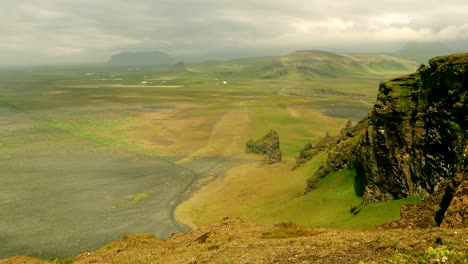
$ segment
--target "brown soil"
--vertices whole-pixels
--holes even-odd
[[[227,219],[220,222],[202,227],[186,233],[174,234],[169,240],[163,241],[150,234],[140,234],[127,237],[110,243],[95,251],[83,253],[75,258],[73,263],[388,263],[428,263],[442,259],[447,263],[468,263],[468,229],[444,229],[440,228],[424,229],[415,229],[369,230],[307,229],[300,228],[290,223],[273,226],[262,226],[246,222],[240,219]],[[0,264],[13,263],[43,263],[36,259],[14,257],[6,260],[0,260]]]

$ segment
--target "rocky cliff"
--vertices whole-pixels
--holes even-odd
[[[256,140],[252,139],[246,143],[246,153],[263,154],[267,154],[267,160],[268,164],[270,164],[278,162],[282,160],[281,153],[279,143],[279,136],[275,130],[271,130],[261,139]]]
[[[422,65],[416,73],[381,83],[376,102],[372,111],[365,120],[341,133],[335,145],[330,148],[327,164],[309,180],[308,189],[314,189],[314,183],[328,172],[350,167],[356,170],[361,184],[364,203],[397,199],[419,194],[425,195],[434,194],[437,184],[443,181],[449,182],[452,187],[439,201],[437,213],[444,215],[455,214],[461,210],[466,212],[468,200],[463,202],[462,197],[466,195],[468,177],[466,171],[468,147],[467,137],[468,115],[468,54],[456,54],[454,55],[434,58],[429,61],[429,66]],[[468,223],[468,212],[467,214],[454,216],[462,220],[456,221]],[[443,215],[438,224],[442,223]]]

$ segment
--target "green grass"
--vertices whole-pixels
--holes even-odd
[[[136,194],[132,196],[131,201],[130,203],[133,204],[137,204],[149,198],[150,195],[146,193],[138,193],[140,194]]]
[[[56,258],[52,260],[52,263],[55,264],[70,264],[74,262],[74,258],[72,257],[67,257],[69,258],[64,258],[62,259]]]
[[[297,198],[287,202],[278,209],[269,215],[269,223],[274,219],[278,222],[293,221],[299,225],[313,227],[357,228],[370,227],[399,219],[399,212],[401,204],[417,202],[420,197],[412,197],[405,199],[382,203],[376,203],[361,207],[362,198],[357,196],[354,188],[355,172],[350,170],[343,170],[328,175],[323,179],[317,183],[317,188],[306,195]],[[359,213],[355,215],[350,212],[351,208],[356,206],[360,207]]]

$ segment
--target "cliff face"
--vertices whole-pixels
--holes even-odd
[[[456,54],[451,56],[437,57],[429,61],[429,66],[421,66],[416,73],[381,83],[376,103],[372,111],[366,119],[350,130],[355,129],[352,136],[342,133],[336,145],[330,149],[327,165],[309,181],[308,188],[312,188],[316,179],[324,176],[322,171],[332,171],[347,167],[355,168],[362,182],[364,203],[402,198],[417,194],[433,194],[438,182],[447,181],[453,185],[453,189],[446,198],[442,209],[444,214],[448,206],[454,207],[456,193],[465,193],[468,146],[468,114],[468,54]],[[341,153],[348,153],[345,157]]]
[[[456,174],[463,171],[468,149],[467,141],[468,109],[466,102],[468,98],[468,53],[443,57],[437,57],[431,60],[428,67],[421,67],[415,74],[381,83],[376,103],[369,117],[368,124],[365,132],[356,148],[356,169],[363,174],[365,187],[364,194],[365,202],[378,201],[405,197],[415,194],[425,194],[432,193],[436,184],[442,179],[452,180]]]

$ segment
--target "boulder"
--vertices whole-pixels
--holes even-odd
[[[277,133],[275,130],[271,130],[261,139],[257,140],[251,139],[246,144],[246,153],[265,154],[267,155],[267,160],[268,164],[276,163],[281,161],[281,153],[279,143],[279,138]]]

